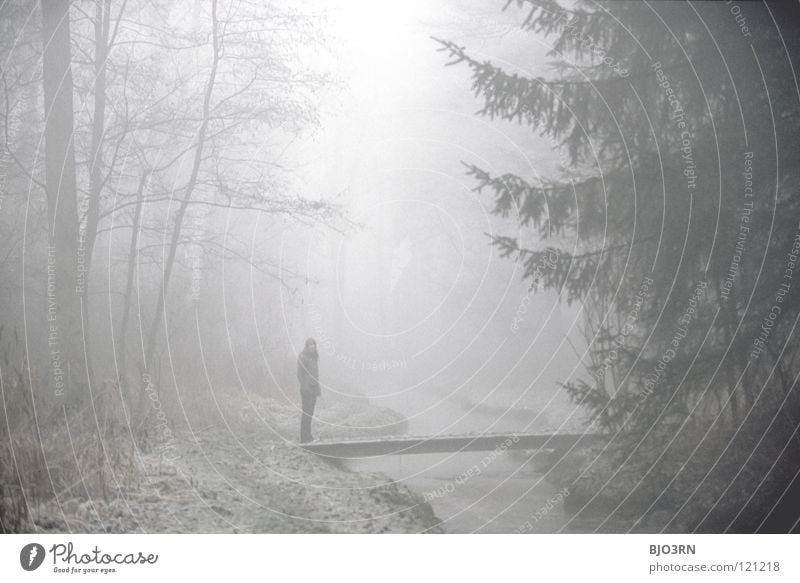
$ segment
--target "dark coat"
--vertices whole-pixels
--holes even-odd
[[[318,356],[314,353],[304,349],[298,356],[297,375],[300,385],[301,392],[319,397],[320,392],[318,363]]]

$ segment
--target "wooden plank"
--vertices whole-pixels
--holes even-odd
[[[593,444],[606,437],[595,434],[491,434],[489,435],[461,435],[428,437],[424,436],[345,441],[322,441],[301,445],[306,450],[322,456],[344,459],[392,455],[404,455],[502,450],[562,450],[570,448],[580,442],[581,446]]]

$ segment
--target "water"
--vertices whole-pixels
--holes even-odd
[[[544,479],[532,452],[521,451],[505,452],[492,451],[451,454],[427,454],[363,459],[347,462],[351,470],[383,473],[422,495],[429,501],[446,531],[453,533],[504,533],[515,532],[552,533],[563,529],[568,521],[563,510],[564,492]],[[500,412],[493,409],[438,403],[435,408],[421,415],[409,415],[408,433],[412,435],[432,435],[440,433],[534,431],[539,422],[534,411]],[[577,526],[563,530],[574,532]]]

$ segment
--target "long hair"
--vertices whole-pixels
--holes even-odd
[[[305,341],[305,345],[303,351],[304,354],[314,358],[314,359],[318,359],[318,354],[316,342],[314,338],[309,338]]]
[[[319,394],[319,382],[318,353],[316,347],[316,342],[312,337],[306,340],[304,349],[298,356],[298,369],[297,374],[301,387],[301,391],[310,392],[317,395]]]

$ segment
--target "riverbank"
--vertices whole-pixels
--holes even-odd
[[[177,440],[178,457],[169,463],[153,454],[142,457],[138,480],[119,485],[109,498],[53,500],[37,509],[31,531],[48,533],[67,532],[96,533],[385,533],[437,532],[438,521],[430,507],[421,497],[402,485],[393,483],[380,476],[343,471],[295,446],[264,443],[243,443],[232,435],[214,432],[192,439],[181,435]]]
[[[169,443],[134,449],[126,458],[125,468],[107,463],[105,494],[89,493],[78,484],[56,498],[29,505],[30,512],[24,532],[59,533],[391,533],[441,532],[438,519],[422,496],[380,474],[352,472],[325,461],[295,444],[298,412],[292,404],[256,397],[239,402],[228,401],[224,422],[191,431],[177,429],[169,434]],[[364,398],[336,398],[322,403],[316,425],[318,437],[351,437],[404,432],[406,419],[392,410],[376,407]],[[112,452],[132,447],[119,441],[105,443],[106,450]]]

